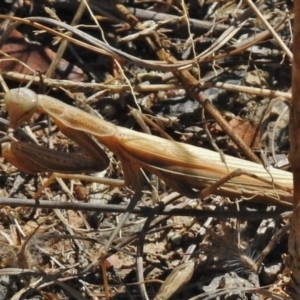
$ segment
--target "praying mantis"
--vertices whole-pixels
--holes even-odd
[[[220,154],[206,149],[165,139],[117,126],[72,106],[66,104],[52,97],[45,95],[39,95],[27,88],[10,89],[5,95],[4,100],[9,116],[10,127],[16,128],[31,117],[36,112],[49,115],[64,134],[86,149],[97,168],[104,169],[108,166],[109,160],[105,152],[95,140],[99,141],[113,152],[121,162],[124,175],[124,186],[132,187],[134,194],[123,217],[111,236],[104,249],[104,253],[107,253],[113,241],[141,196],[141,168],[154,174],[163,180],[171,188],[187,197],[204,199],[212,193],[224,196],[242,197],[247,199],[279,205],[292,205],[293,181],[292,174],[286,171],[276,169],[271,167],[266,170],[262,165],[225,155],[225,164],[221,159]],[[22,144],[12,144],[12,150],[6,149],[5,156],[14,163],[14,159],[21,150]],[[38,165],[37,170],[43,169],[43,162],[36,155],[35,159]],[[71,168],[70,172],[77,170]]]

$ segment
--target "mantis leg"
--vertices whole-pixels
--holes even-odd
[[[124,187],[124,181],[122,180],[106,178],[98,178],[94,176],[85,175],[77,174],[70,174],[56,173],[56,172],[51,174],[51,175],[43,184],[39,189],[34,196],[34,199],[37,200],[39,199],[43,191],[52,183],[57,179],[55,178],[66,179],[73,179],[91,182],[94,182],[107,185],[111,185],[117,187]]]
[[[127,208],[122,217],[120,221],[114,230],[106,244],[105,243],[104,250],[103,248],[101,255],[103,260],[106,257],[110,247],[114,240],[125,223],[129,217],[129,216],[134,208],[141,197],[142,193],[137,191],[131,199]]]

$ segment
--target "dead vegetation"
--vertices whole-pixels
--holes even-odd
[[[7,109],[1,101],[1,137],[2,152],[14,140],[18,140],[18,162],[13,165],[1,157],[0,240],[0,299],[264,299],[297,299],[286,289],[291,277],[288,244],[292,198],[292,184],[287,157],[289,146],[289,114],[291,95],[291,54],[293,11],[291,1],[261,1],[255,4],[250,1],[80,1],[16,1],[12,4],[1,2],[1,41],[0,64],[3,93],[27,84],[37,93],[49,95],[118,126],[154,136],[148,150],[162,151],[157,136],[195,146],[214,150],[232,168],[230,156],[241,158],[237,167],[249,171],[246,160],[263,164],[266,171],[272,173],[271,165],[286,170],[287,190],[282,201],[282,192],[275,182],[267,182],[280,201],[270,204],[260,193],[260,187],[254,193],[237,195],[247,184],[246,177],[235,187],[225,185],[215,189],[203,199],[186,197],[185,192],[195,187],[189,178],[181,181],[167,157],[145,169],[141,182],[122,187],[119,183],[129,173],[140,169],[126,166],[126,159],[121,160],[113,146],[103,147],[94,140],[85,145],[68,131],[47,112],[37,111],[26,124],[14,130],[9,128]],[[43,191],[39,201],[35,202],[36,193],[52,172],[69,173],[89,173],[94,164],[87,157],[93,147],[99,147],[100,159],[104,158],[103,164],[94,156],[97,173],[92,173],[95,182],[59,178]],[[101,254],[134,194],[139,201],[103,260]],[[102,178],[118,180],[116,185],[100,183]],[[229,188],[229,198],[220,192],[223,188]],[[61,152],[66,153],[72,163],[62,158]],[[206,164],[214,166],[214,161],[207,158]],[[41,161],[39,151],[48,161]],[[192,175],[181,168],[187,177]],[[36,144],[50,150],[41,150]]]

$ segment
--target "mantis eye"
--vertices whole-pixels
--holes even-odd
[[[11,127],[16,127],[24,121],[29,119],[32,115],[34,113],[34,109],[37,105],[38,101],[37,100],[37,95],[32,91],[26,88],[19,88],[10,90],[5,94],[4,99],[5,104],[9,114],[9,119]]]

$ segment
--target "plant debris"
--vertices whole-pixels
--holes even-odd
[[[59,1],[3,1],[0,10],[1,14],[0,65],[3,91],[29,84],[31,89],[41,94],[48,94],[60,100],[122,127],[186,143],[257,162],[263,161],[266,169],[286,159],[289,147],[289,112],[291,96],[291,38],[292,2],[268,1],[257,3],[261,16],[245,1],[177,1]],[[53,203],[53,207],[44,207],[44,201],[37,201],[35,208],[22,206],[22,200],[31,199],[51,174],[51,166],[37,175],[22,172],[0,156],[0,240],[0,299],[157,299],[292,299],[286,288],[291,278],[288,256],[289,208],[248,201],[243,198],[226,197],[212,194],[206,200],[188,198],[175,193],[164,181],[145,171],[140,204],[123,227],[104,260],[100,253],[120,220],[120,215],[133,196],[133,191],[124,187],[72,179],[56,179],[44,190],[41,198]],[[2,102],[0,115],[1,149],[14,140],[34,144],[29,165],[33,166],[38,145],[55,150],[46,153],[55,156],[58,151],[78,157],[86,155],[85,150],[64,135],[52,121],[44,115],[34,114],[32,120],[20,129],[9,129],[7,113]],[[114,154],[100,144],[101,151],[109,157],[109,167],[91,175],[95,177],[123,180],[122,166]],[[68,203],[69,208],[54,207],[57,202]],[[101,211],[92,209],[92,204],[107,207]],[[179,214],[173,215],[163,213],[174,208]],[[265,21],[275,30],[275,34],[266,29]],[[205,211],[202,215],[192,215],[192,211]],[[20,205],[13,204],[13,198],[18,199]]]

